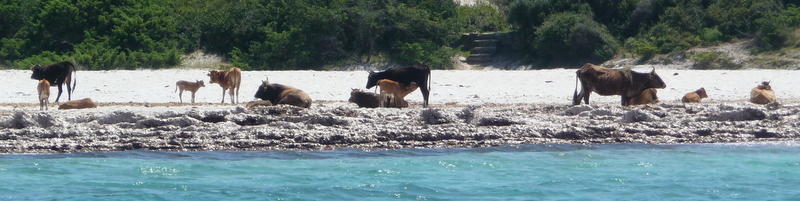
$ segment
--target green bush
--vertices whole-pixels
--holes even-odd
[[[700,32],[700,39],[705,42],[710,43],[714,43],[723,41],[727,41],[725,37],[720,31],[715,28],[702,28]]]
[[[480,4],[473,6],[462,6],[458,8],[458,22],[463,28],[463,32],[497,32],[509,30],[509,27],[504,18],[493,6],[486,4]]]
[[[607,29],[602,25],[594,21],[587,15],[572,13],[561,13],[549,16],[542,25],[537,30],[536,35],[535,46],[539,56],[545,64],[552,62],[579,64],[590,62],[602,62],[608,60],[615,54],[618,47],[618,42],[609,34]]]
[[[743,66],[734,63],[728,58],[723,56],[718,53],[712,52],[699,52],[692,55],[690,55],[690,59],[695,62],[692,67],[694,69],[706,70],[713,69],[739,69]]]
[[[658,53],[658,49],[653,43],[646,39],[630,38],[626,40],[625,45],[633,53],[641,59],[639,60],[645,60],[650,58]]]

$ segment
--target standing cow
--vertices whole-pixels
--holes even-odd
[[[58,94],[55,102],[59,102],[60,97],[62,93],[62,84],[66,83],[68,95],[68,100],[71,100],[71,93],[74,91],[76,83],[76,79],[73,74],[75,73],[76,69],[74,65],[70,62],[65,61],[57,64],[50,65],[44,66],[36,65],[31,69],[32,71],[31,79],[40,80],[46,79],[52,86],[58,85]],[[72,83],[72,86],[69,84]]]
[[[652,88],[666,88],[666,84],[663,81],[656,73],[654,68],[650,73],[639,73],[627,68],[625,69],[611,69],[602,67],[587,63],[576,71],[576,87],[573,98],[573,105],[579,105],[582,98],[586,104],[589,104],[589,97],[592,91],[604,96],[615,95],[621,95],[621,103],[624,107],[630,105],[630,100],[642,93],[645,89]],[[577,83],[579,79],[582,87],[579,94],[577,90]]]
[[[221,103],[224,103],[225,91],[230,89],[229,93],[231,98],[231,103],[235,105],[238,101],[238,97],[241,80],[241,69],[237,68],[238,67],[233,67],[233,68],[225,70],[220,71],[212,70],[207,74],[210,78],[210,84],[217,83],[222,87],[222,99]]]
[[[176,82],[176,91],[174,91],[179,93],[179,99],[182,104],[182,95],[183,91],[187,91],[191,92],[191,103],[195,103],[195,95],[197,91],[198,91],[200,87],[204,87],[204,81],[202,80],[197,80],[196,82],[192,82],[183,80],[179,80],[181,81]],[[223,92],[223,99],[224,97],[224,90]]]
[[[368,89],[377,85],[378,80],[386,79],[395,81],[403,84],[407,86],[414,82],[418,85],[424,99],[424,107],[427,107],[429,102],[430,82],[429,84],[430,76],[430,70],[428,66],[421,64],[414,64],[416,65],[388,69],[381,72],[374,72],[370,71],[366,87]]]
[[[43,110],[48,109],[49,99],[50,93],[49,89],[51,85],[50,84],[47,80],[43,79],[42,81],[41,79],[37,87],[38,97],[40,105],[40,110]]]
[[[309,108],[312,102],[311,98],[303,91],[299,89],[286,85],[271,83],[267,81],[263,81],[262,85],[258,89],[254,97],[259,98],[263,100],[270,101],[273,105],[284,104],[292,105],[305,108]]]

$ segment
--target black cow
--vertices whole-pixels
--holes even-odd
[[[414,81],[419,87],[424,99],[424,107],[428,107],[430,87],[429,83],[430,77],[430,70],[428,66],[421,64],[416,64],[414,65],[395,68],[391,68],[381,72],[375,72],[371,71],[368,77],[368,81],[366,87],[368,89],[375,86],[379,80],[383,79],[387,79],[402,83],[408,86]]]
[[[66,61],[56,64],[44,66],[36,65],[31,69],[32,71],[31,79],[40,80],[44,79],[51,83],[51,86],[58,86],[58,94],[55,102],[58,102],[60,97],[62,93],[62,84],[66,83],[67,87],[68,96],[68,100],[71,100],[71,94],[74,90],[76,85],[76,79],[73,74],[75,73],[76,69],[72,63]],[[72,86],[69,85],[72,83]]]

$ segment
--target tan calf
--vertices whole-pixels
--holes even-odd
[[[49,89],[51,85],[50,84],[46,79],[42,79],[39,83],[37,89],[38,93],[38,97],[40,105],[40,110],[48,109],[49,99],[50,92]]]
[[[773,90],[771,89],[770,82],[765,81],[760,85],[756,87],[751,90],[750,102],[758,104],[766,104],[777,101],[777,99],[775,95]]]
[[[224,103],[225,91],[230,89],[229,94],[231,98],[231,103],[234,104],[238,102],[238,92],[240,87],[241,79],[241,69],[237,68],[238,67],[233,67],[233,68],[226,70],[219,71],[213,70],[207,74],[210,78],[210,84],[217,83],[222,87],[222,99],[221,103]]]
[[[97,108],[98,105],[90,98],[83,98],[85,99],[67,101],[67,102],[60,105],[58,109],[60,110],[69,109],[80,109],[93,108]]]
[[[418,86],[415,82],[411,82],[407,87],[406,85],[392,80],[385,79],[378,80],[377,85],[380,86],[381,94],[385,96],[391,93],[392,99],[387,107],[392,107],[401,108],[408,107],[408,103],[404,99],[404,97],[416,90]]]
[[[191,82],[183,80],[176,82],[176,91],[180,90],[179,91],[179,97],[181,104],[182,102],[182,95],[183,91],[187,91],[191,92],[191,103],[195,103],[195,94],[199,89],[200,87],[204,87],[204,81],[200,80],[198,80],[195,82]]]
[[[655,104],[659,102],[657,95],[657,89],[655,88],[649,88],[642,91],[642,93],[635,97],[630,100],[630,105],[654,104]]]
[[[700,103],[702,98],[708,98],[707,94],[704,88],[701,88],[697,90],[696,91],[685,94],[681,101],[684,103]]]
[[[250,108],[251,109],[258,106],[273,106],[273,105],[270,101],[264,100],[257,100],[255,101],[247,102],[246,104],[246,108]]]

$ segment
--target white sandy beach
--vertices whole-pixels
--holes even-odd
[[[341,148],[375,149],[480,147],[513,144],[541,144],[654,143],[661,144],[783,141],[800,140],[800,91],[792,86],[798,86],[799,71],[779,70],[702,71],[693,70],[657,69],[668,87],[658,92],[661,103],[654,105],[622,107],[618,96],[591,95],[591,105],[571,106],[571,99],[576,86],[575,69],[512,71],[493,70],[481,71],[469,70],[431,71],[431,108],[421,108],[422,95],[417,91],[409,95],[410,108],[360,108],[346,101],[352,88],[364,88],[368,73],[364,71],[245,71],[239,97],[242,102],[250,101],[261,82],[268,75],[271,82],[294,86],[306,91],[316,102],[308,109],[286,106],[247,108],[242,104],[219,104],[222,94],[219,85],[208,83],[207,70],[167,70],[111,71],[77,71],[77,88],[72,99],[91,98],[100,103],[99,108],[79,110],[56,110],[58,104],[52,104],[49,111],[39,111],[35,93],[36,81],[30,79],[30,70],[3,70],[0,74],[9,78],[0,90],[0,153],[50,153],[130,150],[134,149],[180,151],[245,150],[327,150]],[[179,80],[201,80],[205,80],[207,86],[197,91],[197,104],[179,104],[174,83]],[[767,106],[748,103],[749,91],[763,81],[770,81],[781,104]],[[701,104],[680,104],[681,95],[705,86],[710,97]],[[638,67],[637,71],[649,71],[650,67]],[[52,88],[51,101],[55,99],[56,88]],[[188,102],[191,96],[186,92],[183,101]]]
[[[509,71],[495,70],[479,71],[469,70],[431,71],[431,104],[444,104],[448,103],[469,104],[502,103],[527,103],[570,104],[575,87],[575,69],[558,69],[552,70]],[[197,103],[220,103],[222,93],[218,84],[210,84],[206,70],[149,70],[77,71],[77,85],[73,99],[90,97],[97,102],[125,103],[129,102],[156,103],[179,102],[178,95],[175,91],[175,82],[179,80],[205,80],[206,86],[197,92]],[[663,69],[656,71],[667,84],[667,88],[658,92],[659,98],[666,102],[678,101],[684,94],[705,86],[710,97],[704,101],[746,101],[751,89],[763,81],[771,81],[771,85],[780,100],[797,100],[800,96],[800,81],[800,71],[782,70],[712,70],[708,71]],[[242,87],[239,98],[242,102],[251,101],[260,82],[268,76],[270,82],[294,86],[307,92],[313,100],[336,101],[346,101],[352,88],[364,89],[368,73],[364,71],[244,71],[242,75]],[[30,78],[30,71],[20,70],[2,70],[0,75],[7,78],[0,92],[0,103],[36,103],[36,81]],[[589,101],[600,103],[619,103],[619,96],[603,97],[593,93]],[[421,93],[415,91],[406,98],[413,103],[422,101]],[[55,100],[57,88],[53,87],[51,91],[51,102]],[[190,100],[190,92],[184,92],[185,103]],[[649,71],[648,67],[635,68],[640,71]],[[68,96],[64,91],[62,102]]]

